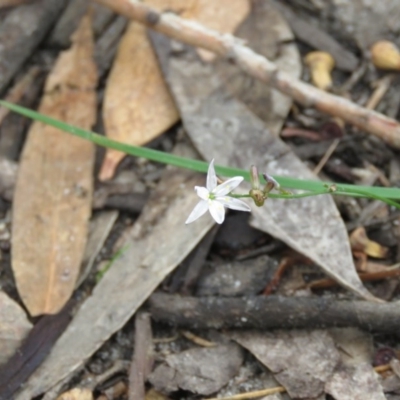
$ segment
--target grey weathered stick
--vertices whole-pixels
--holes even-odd
[[[36,47],[42,40],[51,27],[57,16],[62,10],[66,3],[66,0],[50,1],[52,0],[40,0],[21,6],[12,10],[2,22],[0,28],[0,93],[6,88],[12,78],[22,65],[30,56]]]
[[[344,98],[325,92],[299,80],[293,78],[278,69],[276,65],[246,46],[240,39],[208,29],[194,21],[186,20],[172,13],[161,13],[143,3],[136,0],[95,0],[99,3],[109,7],[115,11],[137,21],[147,25],[151,28],[190,45],[207,49],[233,62],[244,71],[255,78],[267,83],[276,89],[288,95],[301,104],[307,107],[313,107],[328,114],[336,116],[382,139],[393,147],[400,148],[400,123],[379,113],[364,108]]]
[[[148,303],[152,317],[158,321],[186,328],[196,329],[247,328],[266,329],[340,327],[353,326],[370,331],[391,333],[398,332],[400,327],[400,307],[398,302],[390,303],[380,303],[364,301],[344,301],[321,297],[303,297],[259,296],[251,298],[211,297],[188,297],[159,293],[155,293],[150,298]]]

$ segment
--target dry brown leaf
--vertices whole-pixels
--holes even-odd
[[[4,364],[12,356],[23,340],[27,335],[32,327],[31,323],[29,322],[25,313],[21,307],[5,293],[0,291],[0,365]]]
[[[107,136],[115,140],[138,146],[145,144],[162,133],[177,121],[179,117],[178,112],[161,75],[156,59],[146,34],[146,28],[135,22],[131,22],[122,40],[111,72],[108,78],[103,107],[104,123]],[[99,176],[100,181],[112,178],[118,164],[126,154],[112,149],[107,149]]]
[[[32,125],[22,154],[14,198],[12,248],[12,265],[19,294],[32,316],[48,313],[57,313],[69,298],[74,288],[85,247],[93,191],[92,174],[94,158],[94,147],[92,143],[61,132],[52,127],[36,122]],[[45,93],[38,112],[89,130],[95,121],[96,99],[94,90],[98,81],[95,66],[92,60],[93,46],[90,18],[86,15],[74,36],[72,49],[62,53],[46,83]]]

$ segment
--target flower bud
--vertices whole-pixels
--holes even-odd
[[[268,194],[271,190],[275,189],[279,190],[280,188],[280,186],[278,182],[271,176],[267,174],[263,174],[263,176],[267,183],[266,184],[264,190],[264,195],[268,195]]]
[[[259,189],[251,189],[249,193],[250,197],[253,199],[256,206],[260,207],[264,205],[265,200],[265,196],[263,191]]]

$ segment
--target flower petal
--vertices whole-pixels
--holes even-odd
[[[243,201],[239,199],[228,196],[224,196],[222,197],[218,197],[214,200],[217,202],[228,208],[235,210],[244,211],[248,211],[250,213],[251,209],[248,204]]]
[[[210,200],[209,203],[209,209],[210,213],[213,218],[218,224],[222,224],[224,220],[225,216],[225,209],[223,205],[219,202],[214,200]]]
[[[206,213],[209,207],[208,204],[208,202],[204,200],[201,200],[195,207],[187,219],[185,223],[186,224],[188,224],[194,221],[199,218]]]
[[[203,200],[204,200],[208,201],[209,197],[209,191],[204,187],[195,186],[195,189],[198,196]]]
[[[233,191],[236,187],[240,185],[244,178],[239,176],[238,176],[227,180],[213,190],[213,193],[216,197],[223,196]]]
[[[207,181],[206,186],[209,192],[213,191],[217,186],[217,178],[214,167],[214,158],[210,163],[209,165],[207,177]]]

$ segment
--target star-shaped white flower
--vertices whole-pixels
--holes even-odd
[[[227,196],[230,193],[243,181],[243,177],[234,177],[224,182],[220,185],[217,185],[217,178],[214,167],[214,160],[212,160],[209,166],[208,170],[206,187],[202,187],[196,186],[195,189],[198,195],[201,199],[187,219],[185,224],[188,224],[194,221],[203,215],[209,210],[210,214],[218,224],[222,224],[225,217],[225,208],[243,211],[251,211],[250,207],[243,201],[233,197]]]

